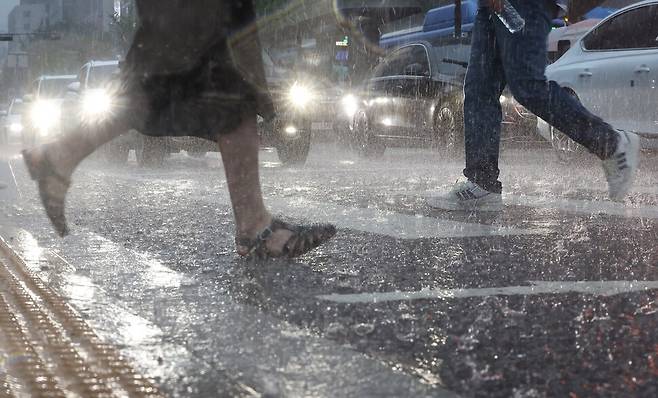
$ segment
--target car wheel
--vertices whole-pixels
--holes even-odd
[[[311,137],[311,123],[309,120],[305,125],[300,136],[293,139],[278,138],[275,146],[277,150],[278,157],[282,164],[286,165],[303,164],[306,160],[310,151]],[[277,137],[282,137],[280,130],[280,123],[277,123]]]
[[[356,117],[354,124],[354,134],[352,142],[355,150],[362,156],[369,158],[376,158],[380,157],[385,153],[386,147],[384,142],[373,134],[368,118],[365,112],[360,112]]]
[[[434,125],[433,131],[434,135],[433,140],[435,147],[439,150],[450,154],[454,154],[458,152],[462,142],[462,121],[459,115],[460,113],[447,106],[441,106],[437,111],[434,118]]]
[[[167,156],[165,141],[161,138],[142,135],[138,140],[136,151],[136,156],[138,164],[143,167],[157,167],[162,165]]]

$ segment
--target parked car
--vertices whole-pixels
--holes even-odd
[[[357,151],[366,156],[377,156],[382,154],[387,146],[405,146],[426,145],[429,141],[439,148],[454,152],[463,145],[463,84],[467,63],[468,47],[460,46],[434,45],[424,40],[403,45],[389,53],[376,67],[363,86],[362,92],[354,95],[352,99],[344,99],[345,111],[354,115],[348,140]],[[500,98],[505,130],[518,134],[534,131],[536,123],[535,117],[518,104],[511,95],[504,93]]]
[[[547,77],[566,88],[587,108],[617,128],[634,132],[642,136],[642,147],[646,149],[658,149],[658,91],[656,87],[658,74],[658,0],[640,2],[625,8],[604,19],[582,37],[558,60],[547,68]],[[538,120],[538,132],[560,150],[576,150],[580,148],[542,120]]]
[[[601,19],[588,19],[566,26],[554,29],[549,33],[548,40],[548,58],[550,64],[558,60],[567,51],[586,33],[593,27],[601,21]]]
[[[12,100],[2,116],[0,123],[0,143],[6,144],[14,140],[20,140],[24,129],[22,119],[24,104],[22,100],[17,98]]]
[[[34,146],[50,139],[61,133],[61,107],[68,85],[77,79],[75,75],[43,75],[34,81],[31,86],[29,92],[23,99],[27,106],[26,112],[26,116],[23,120],[24,129],[23,134],[23,145],[27,147]]]

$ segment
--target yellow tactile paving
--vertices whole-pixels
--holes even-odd
[[[62,297],[49,288],[37,277],[31,274],[23,261],[4,240],[0,239],[0,398],[16,396],[59,397],[157,397],[162,395],[151,381],[136,373],[111,345],[103,343]]]

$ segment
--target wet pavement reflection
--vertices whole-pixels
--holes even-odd
[[[658,156],[645,154],[635,188],[623,204],[607,201],[604,176],[598,163],[584,156],[564,165],[547,148],[507,149],[502,158],[505,209],[498,213],[455,213],[433,210],[424,205],[424,195],[449,187],[460,174],[462,162],[428,150],[391,149],[380,160],[364,160],[334,144],[316,144],[306,166],[282,167],[272,152],[262,151],[264,192],[273,211],[301,221],[335,221],[340,233],[327,245],[295,261],[247,262],[234,255],[232,216],[218,156],[211,153],[201,160],[175,153],[162,169],[139,169],[132,158],[124,167],[90,160],[77,172],[67,206],[74,235],[63,240],[55,238],[36,200],[36,193],[19,161],[12,161],[21,194],[18,203],[3,202],[1,235],[9,239],[46,283],[67,297],[100,336],[116,344],[141,372],[155,378],[163,390],[173,396],[454,396],[658,396]]]

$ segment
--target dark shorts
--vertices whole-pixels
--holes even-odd
[[[215,0],[137,0],[141,23],[122,69],[121,92],[127,106],[125,115],[136,130],[150,136],[193,136],[215,140],[219,134],[230,133],[246,120],[255,120],[257,113],[267,119],[273,117],[273,106],[267,90],[260,45],[255,24],[256,15],[251,1],[220,2]]]
[[[127,99],[127,111],[137,130],[146,135],[155,136],[193,136],[215,140],[219,134],[230,133],[246,120],[256,118],[259,97],[255,88],[245,80],[234,65],[228,52],[218,45],[193,68],[183,73],[148,76],[133,74],[129,64],[123,74],[123,94]]]

